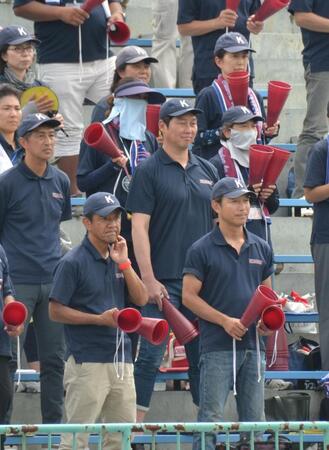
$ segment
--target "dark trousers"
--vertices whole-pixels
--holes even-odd
[[[10,376],[9,363],[9,358],[7,357],[0,356],[0,424],[5,424],[6,420],[7,412],[10,406],[13,391],[12,390],[12,385]],[[5,436],[0,436],[0,449],[3,450],[4,444]]]

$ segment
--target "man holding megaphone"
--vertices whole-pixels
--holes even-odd
[[[136,400],[130,339],[123,332],[119,340],[117,329],[117,311],[125,307],[125,293],[127,289],[132,302],[142,307],[147,301],[146,288],[133,269],[129,260],[126,241],[120,234],[122,207],[115,196],[106,192],[100,192],[92,195],[85,201],[83,222],[88,234],[80,245],[65,255],[56,269],[53,287],[50,296],[50,316],[52,320],[64,323],[68,359],[65,366],[64,385],[66,390],[65,409],[68,423],[94,423],[100,416],[105,423],[135,422],[136,414]],[[121,449],[121,434],[105,433],[103,443],[105,448],[116,450]],[[81,450],[88,447],[88,436],[84,434],[77,434],[77,448]],[[72,435],[67,434],[62,437],[60,449],[72,449]]]
[[[188,251],[184,269],[183,288],[183,304],[194,312],[200,319],[200,405],[198,416],[199,422],[216,422],[225,421],[223,414],[226,401],[230,390],[235,390],[239,420],[257,422],[263,420],[264,402],[264,380],[265,360],[264,343],[260,343],[260,352],[257,351],[257,342],[256,325],[259,335],[272,334],[261,322],[251,324],[248,328],[242,323],[241,318],[259,284],[270,287],[273,270],[273,254],[268,244],[257,236],[249,232],[244,228],[250,209],[250,197],[256,195],[250,191],[237,178],[227,177],[215,183],[212,194],[212,207],[218,217],[218,227],[194,243]],[[215,449],[217,435],[209,433],[206,437],[206,450]],[[195,437],[194,450],[200,449],[201,444],[200,437]]]

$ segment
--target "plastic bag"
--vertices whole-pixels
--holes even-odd
[[[286,296],[287,300],[284,306],[285,312],[298,313],[306,313],[315,312],[315,302],[314,295],[312,296],[309,294],[302,296],[293,290],[290,295],[291,296]],[[286,322],[285,325],[286,332],[289,334],[318,334],[318,328],[316,323],[291,323]]]

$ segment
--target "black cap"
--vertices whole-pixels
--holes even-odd
[[[250,46],[246,38],[241,34],[237,32],[230,32],[222,35],[217,39],[214,50],[215,57],[219,50],[224,50],[230,53],[237,53],[242,51],[246,51],[255,52]]]
[[[161,106],[159,118],[163,119],[167,117],[177,117],[186,114],[190,113],[195,114],[199,114],[203,112],[201,109],[195,108],[190,106],[186,100],[182,99],[170,99]]]
[[[222,123],[225,124],[234,124],[245,123],[249,121],[249,120],[260,121],[264,121],[263,117],[256,114],[253,114],[247,107],[241,106],[236,106],[229,109],[222,114]]]
[[[214,200],[219,199],[223,197],[231,198],[232,199],[237,198],[244,195],[247,195],[255,197],[257,195],[252,191],[248,190],[247,188],[239,179],[231,177],[225,177],[215,183],[213,187],[212,194],[212,199]]]
[[[60,126],[61,122],[56,119],[52,118],[50,118],[44,114],[40,113],[36,113],[34,114],[30,114],[25,117],[22,121],[17,131],[19,137],[22,137],[27,133],[37,128],[42,125],[48,125],[51,127],[56,128]]]

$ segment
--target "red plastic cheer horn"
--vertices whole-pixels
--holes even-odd
[[[90,14],[91,11],[96,7],[101,5],[104,0],[85,0],[83,4],[81,5],[81,9],[82,9],[88,13]]]
[[[159,117],[161,105],[157,104],[149,104],[147,105],[146,114],[146,128],[151,132],[157,137],[159,134]]]
[[[236,72],[233,72],[227,75],[227,81],[229,85],[230,90],[234,105],[237,106],[241,105],[242,106],[246,106],[247,104],[248,93],[249,81],[249,73],[244,71],[240,71]]]
[[[199,332],[195,325],[186,318],[165,296],[162,300],[162,305],[163,313],[171,328],[180,344],[185,345],[199,335]]]
[[[14,326],[18,326],[23,324],[27,318],[28,312],[26,307],[23,303],[18,301],[14,301],[7,304],[4,306],[2,314],[3,318],[3,322],[7,325]]]
[[[262,182],[264,175],[274,153],[273,147],[267,145],[255,144],[251,144],[249,152],[249,185],[253,185]]]
[[[237,12],[240,2],[240,0],[226,0],[226,8],[234,11]]]
[[[115,311],[113,315],[116,321],[119,328],[123,331],[129,333],[136,332],[144,337],[150,342],[154,345],[158,345],[162,343],[166,338],[168,334],[169,330],[169,326],[166,320],[162,319],[157,319],[142,317],[139,311],[133,308],[126,308],[119,311]]]
[[[275,331],[281,328],[285,322],[285,315],[281,307],[277,306],[278,305],[274,305],[268,307],[263,310],[261,317],[261,319],[266,328],[270,330]]]
[[[290,152],[282,149],[271,146],[274,151],[273,155],[264,175],[263,182],[263,188],[275,184],[279,176],[285,165],[290,157]]]
[[[104,153],[112,158],[116,158],[122,156],[122,153],[110,136],[107,132],[103,124],[99,122],[95,122],[90,124],[85,130],[84,135],[84,140],[87,145],[103,153]]]
[[[109,37],[111,41],[117,44],[123,44],[130,39],[130,30],[126,23],[121,21],[115,21],[110,25],[108,33]]]
[[[267,337],[266,346],[266,369],[269,370],[285,371],[289,370],[289,354],[286,333],[283,325],[278,331]]]
[[[268,127],[273,126],[278,119],[285,103],[292,88],[290,84],[280,81],[270,81],[268,84],[268,90],[267,113],[267,117],[266,122]]]
[[[261,6],[256,12],[254,16],[253,21],[263,21],[265,20],[288,5],[290,0],[264,0],[263,4]]]
[[[261,284],[256,290],[252,298],[247,307],[240,320],[243,325],[247,328],[253,323],[256,322],[261,315],[265,308],[267,308],[276,305],[276,306],[281,305],[282,301],[273,290]]]

